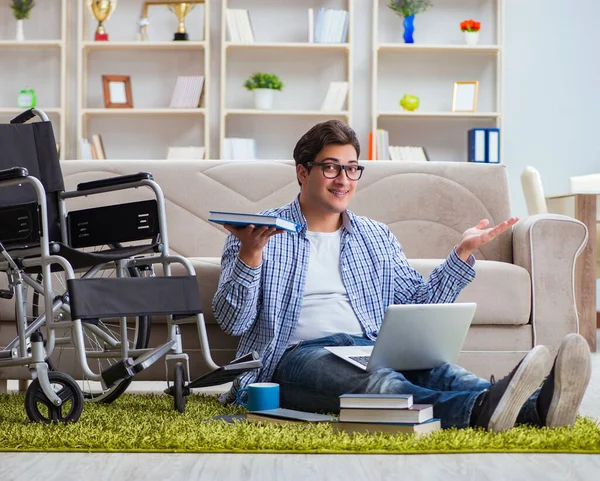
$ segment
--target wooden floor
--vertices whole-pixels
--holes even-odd
[[[314,480],[323,479],[330,481],[406,479],[447,481],[451,480],[472,481],[498,480],[527,481],[543,476],[543,481],[595,480],[600,478],[600,455],[538,454],[468,454],[422,455],[278,455],[256,454],[102,454],[0,453],[0,480],[23,480],[40,479],[44,481],[89,480],[190,480],[195,479],[227,481],[231,480],[258,481]],[[580,413],[600,419],[600,352],[593,355],[592,380],[582,404]]]

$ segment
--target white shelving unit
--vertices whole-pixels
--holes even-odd
[[[2,77],[2,88],[0,94],[0,122],[7,122],[25,109],[17,107],[17,96],[22,88],[34,88],[37,98],[37,107],[47,113],[53,125],[56,141],[60,143],[61,159],[65,159],[68,143],[67,123],[68,61],[68,26],[70,22],[70,12],[68,0],[45,0],[37,3],[31,12],[30,19],[24,21],[25,41],[17,41],[6,37],[15,37],[16,23],[7,1],[0,8],[0,63],[4,72],[11,73]]]
[[[102,135],[107,158],[132,159],[165,159],[169,146],[204,146],[206,158],[211,158],[209,120],[211,76],[210,71],[210,0],[198,5],[186,17],[186,27],[190,36],[189,41],[172,41],[178,23],[176,17],[164,6],[153,6],[149,11],[148,41],[136,39],[143,0],[120,2],[105,26],[110,40],[97,42],[93,40],[96,22],[83,2],[78,2],[77,37],[78,50],[77,73],[79,89],[77,97],[77,158],[81,158],[80,139],[97,133]],[[176,80],[179,75],[204,75],[202,106],[194,109],[168,108]],[[105,75],[130,75],[134,108],[104,108],[101,76]]]
[[[419,145],[425,147],[431,160],[452,161],[467,161],[467,130],[476,127],[497,127],[501,129],[501,145],[503,141],[502,123],[503,101],[503,24],[504,0],[448,0],[437,2],[424,12],[415,16],[414,44],[403,44],[403,19],[386,6],[385,0],[373,0],[372,29],[372,62],[371,131],[382,128],[389,132],[390,145]],[[478,80],[479,84],[478,107],[476,112],[452,112],[452,99],[454,81]],[[480,44],[473,46],[465,45],[459,26],[461,21],[472,18],[481,22]],[[398,103],[405,93],[420,97],[420,107],[414,112],[405,111]]]
[[[339,118],[351,124],[353,79],[352,50],[354,17],[353,12],[353,0],[311,0],[300,2],[283,2],[276,0],[221,0],[220,124],[219,129],[220,159],[224,154],[224,138],[229,137],[251,137],[257,140],[258,159],[291,159],[294,144],[303,133],[316,123],[331,118]],[[348,10],[349,14],[348,43],[308,43],[308,9],[312,8],[315,15],[320,7]],[[281,93],[277,92],[273,110],[258,110],[253,107],[252,94],[242,85],[248,77],[257,71],[277,74],[285,85]],[[226,16],[227,8],[248,9],[255,39],[253,43],[233,42],[229,40]],[[332,112],[319,110],[331,81],[348,81],[349,87],[345,110]]]

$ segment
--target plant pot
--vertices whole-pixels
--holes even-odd
[[[259,110],[267,110],[272,109],[273,105],[274,93],[274,89],[258,88],[253,90],[255,108]]]
[[[412,15],[404,17],[404,32],[403,36],[405,44],[406,43],[414,43],[413,35],[414,31],[414,15]]]
[[[25,22],[21,19],[16,20],[16,41],[24,41],[24,37],[23,22]]]
[[[464,31],[463,34],[464,34],[465,42],[468,46],[469,45],[473,46],[478,44],[479,40],[479,31],[475,32]]]

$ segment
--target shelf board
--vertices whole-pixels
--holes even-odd
[[[140,115],[205,115],[205,109],[203,108],[176,109],[177,108],[88,108],[81,110],[82,115],[99,116],[117,116]]]
[[[412,117],[423,118],[497,118],[501,116],[498,112],[458,112],[438,111],[426,112],[416,111],[412,112],[406,111],[379,111],[377,114],[378,117],[403,117],[408,118]]]
[[[242,115],[277,116],[319,116],[348,117],[348,111],[338,111],[334,112],[330,111],[312,110],[268,110],[246,109],[227,109],[223,112],[225,116],[230,115]]]
[[[203,41],[154,41],[150,42],[134,41],[117,42],[113,41],[85,41],[80,44],[84,50],[135,50],[139,49],[144,50],[165,50],[204,49],[207,43]]]
[[[501,47],[497,45],[475,45],[475,46],[456,44],[414,44],[392,43],[380,43],[377,47],[378,51],[416,52],[457,52],[480,53],[498,53],[501,51]]]
[[[0,40],[0,49],[33,49],[56,48],[60,48],[64,46],[64,42],[61,40],[35,40],[27,41],[5,40]]]
[[[9,108],[3,107],[5,108],[0,108],[0,114],[17,115],[29,109],[19,108]],[[43,108],[35,107],[38,108],[47,114],[51,114],[62,115],[62,108]]]
[[[298,42],[261,42],[247,43],[225,42],[225,48],[227,49],[231,48],[250,49],[262,48],[281,49],[309,49],[347,50],[351,47],[349,43],[320,43]]]

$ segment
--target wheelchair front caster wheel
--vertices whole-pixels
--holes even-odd
[[[174,371],[174,382],[173,387],[174,407],[179,413],[184,413],[187,399],[184,390],[185,390],[184,383],[184,368],[182,363],[176,363]]]
[[[79,418],[83,410],[84,404],[84,400],[83,393],[74,379],[68,375],[61,372],[48,372],[48,376],[53,389],[62,401],[60,406],[54,405],[48,398],[42,389],[38,378],[32,381],[26,392],[25,401],[25,406],[27,414],[30,420],[35,422],[52,423],[61,423],[76,422]]]

